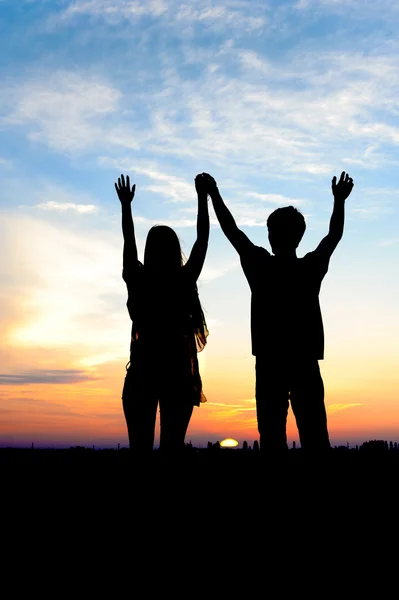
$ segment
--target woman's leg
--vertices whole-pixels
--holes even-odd
[[[126,375],[122,395],[122,403],[128,431],[130,449],[136,455],[150,454],[153,449],[155,432],[156,416],[158,401],[154,393],[145,387],[140,380],[129,368]]]
[[[193,405],[186,400],[175,396],[168,396],[160,398],[160,451],[170,453],[179,453],[184,450],[186,433],[190,422],[193,411]]]

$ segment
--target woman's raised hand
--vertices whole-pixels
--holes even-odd
[[[127,174],[125,183],[125,178],[122,173],[118,179],[118,183],[115,183],[115,188],[121,203],[131,203],[134,197],[135,193],[135,189],[136,185],[134,183],[130,189],[130,180]]]
[[[207,196],[207,190],[206,181],[203,173],[199,174],[195,177],[195,186],[198,196]]]

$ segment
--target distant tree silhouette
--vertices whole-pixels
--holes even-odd
[[[243,444],[243,450],[246,451],[248,450],[248,445],[247,441],[244,441]]]
[[[372,454],[385,454],[388,450],[388,445],[386,441],[382,440],[370,440],[363,443],[360,447],[360,451],[365,452]]]
[[[256,439],[253,444],[253,450],[255,451],[259,451],[259,443]]]

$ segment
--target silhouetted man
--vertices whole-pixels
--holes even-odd
[[[343,171],[339,181],[334,177],[332,181],[334,204],[328,233],[313,252],[307,254],[302,258],[297,258],[296,251],[306,229],[305,219],[301,213],[292,206],[276,209],[267,219],[268,235],[273,254],[269,253],[265,248],[254,245],[244,233],[238,228],[232,215],[224,203],[214,179],[206,173],[206,189],[212,200],[216,215],[226,236],[240,255],[241,264],[251,290],[251,327],[252,353],[256,358],[256,409],[261,452],[280,453],[287,450],[286,423],[290,400],[298,429],[302,449],[309,451],[322,451],[330,448],[324,397],[324,387],[318,361],[324,359],[324,335],[322,317],[319,302],[319,294],[322,281],[327,272],[330,258],[343,234],[345,201],[352,191],[354,181]]]

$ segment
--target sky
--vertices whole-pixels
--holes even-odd
[[[297,256],[313,250],[327,233],[332,208],[331,177],[347,171],[356,184],[346,204],[345,233],[331,260],[320,294],[325,332],[325,358],[321,363],[331,443],[356,445],[373,438],[399,441],[399,40],[399,5],[396,0],[191,0],[0,0],[0,327],[0,446],[66,447],[76,445],[103,447],[128,446],[120,395],[129,355],[130,331],[126,287],[122,279],[122,242],[120,206],[113,184],[123,172],[137,185],[133,208],[139,256],[142,260],[147,232],[153,224],[164,223],[175,228],[187,257],[196,238],[196,209],[195,174],[207,171],[215,178],[224,199],[240,227],[254,243],[269,248],[265,219],[277,207],[293,205],[303,213],[308,225]],[[207,346],[198,358],[207,402],[195,408],[186,439],[199,447],[230,437],[250,445],[258,438],[254,398],[255,366],[250,337],[250,291],[235,250],[225,238],[210,205],[211,227],[209,249],[198,287],[210,332]],[[300,442],[291,409],[287,425],[288,444]]]

